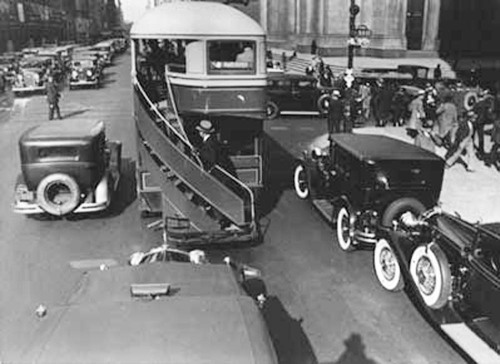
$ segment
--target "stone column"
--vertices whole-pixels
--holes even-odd
[[[268,32],[268,0],[260,0],[260,23],[267,35]]]
[[[438,50],[438,43],[439,21],[440,16],[441,0],[426,0],[424,7],[423,32],[422,41],[422,50],[434,51]]]

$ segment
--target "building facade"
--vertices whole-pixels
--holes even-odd
[[[260,13],[261,23],[268,33],[269,44],[276,46],[288,46],[292,45],[300,51],[309,51],[314,40],[320,55],[342,55],[346,53],[349,30],[349,0],[260,0]],[[371,32],[368,45],[363,51],[366,55],[383,56],[404,56],[408,51],[437,52],[439,48],[438,38],[441,0],[356,0],[361,9],[356,18],[356,25],[365,25]]]
[[[55,44],[64,41],[74,41],[83,42],[98,39],[101,33],[105,31],[110,24],[116,25],[116,21],[108,19],[109,16],[116,17],[116,10],[111,16],[108,9],[116,9],[115,0],[0,0],[0,52],[13,51],[26,47],[40,46],[46,44]],[[109,2],[113,3],[111,7]]]

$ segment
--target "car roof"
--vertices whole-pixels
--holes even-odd
[[[101,271],[89,272],[84,282],[86,288],[83,295],[78,295],[72,298],[72,302],[85,303],[107,300],[112,301],[130,301],[130,285],[134,283],[168,283],[176,292],[176,296],[240,295],[241,291],[238,283],[228,266],[215,264],[205,265],[196,265],[177,262],[156,262],[137,266],[132,269],[128,267],[116,267],[107,271],[105,275]]]
[[[43,123],[29,129],[23,133],[20,140],[21,142],[34,141],[43,141],[67,139],[83,139],[92,138],[104,131],[104,123],[101,121],[82,119],[74,119],[70,120],[56,120]]]
[[[431,152],[424,149],[397,139],[382,135],[357,134],[343,133],[341,134],[333,134],[332,141],[344,149],[348,151],[358,159],[369,161],[396,160],[438,160],[442,161],[442,158]]]
[[[147,264],[135,267],[119,267],[85,274],[74,295],[64,305],[48,308],[46,316],[39,321],[36,339],[25,352],[21,362],[56,364],[100,363],[104,362],[125,364],[160,363],[182,364],[201,363],[227,363],[258,364],[276,363],[275,354],[264,321],[251,297],[241,294],[220,294],[206,291],[201,295],[183,295],[184,287],[189,286],[192,278],[199,283],[208,282],[209,286],[225,276],[233,276],[228,267],[207,265],[203,266],[173,262],[164,264]],[[153,282],[171,282],[171,293],[165,297],[141,299],[133,298],[130,293],[130,283]],[[114,285],[122,288],[115,291]]]

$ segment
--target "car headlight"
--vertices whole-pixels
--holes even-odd
[[[389,189],[389,182],[387,176],[383,173],[379,171],[380,172],[377,172],[375,180],[376,180],[376,187],[380,189],[385,189],[385,190]]]
[[[86,73],[87,76],[90,77],[93,75],[92,71],[91,70],[87,70]]]
[[[71,74],[72,78],[77,78],[78,76],[78,72],[75,70],[71,72],[73,73]]]

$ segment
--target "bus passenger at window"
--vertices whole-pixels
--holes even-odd
[[[236,62],[248,63],[250,64],[254,62],[254,53],[253,49],[249,46],[245,46],[242,52],[238,54],[236,58]]]

